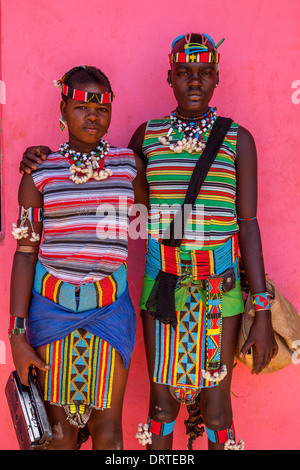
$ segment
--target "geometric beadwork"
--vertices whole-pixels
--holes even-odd
[[[260,310],[270,309],[269,297],[269,293],[267,292],[265,293],[253,294],[252,297],[254,307],[255,311]]]
[[[154,374],[154,382],[166,384],[171,387],[171,392],[178,400],[186,403],[192,401],[201,388],[214,386],[216,384],[202,377],[202,371],[206,366],[206,309],[198,290],[198,286],[192,286],[187,288],[187,298],[185,304],[185,310],[177,312],[177,326],[175,330],[170,324],[165,324],[156,319],[156,354]]]
[[[214,370],[220,368],[221,338],[222,326],[222,286],[223,278],[210,278],[206,280],[207,303],[206,314],[206,350],[207,354],[206,363],[206,370]]]
[[[50,370],[46,372],[44,397],[46,401],[60,405],[89,405],[95,408],[110,408],[115,358],[115,349],[105,341],[90,333],[83,329],[78,329],[63,339],[47,345],[47,363],[51,366]]]

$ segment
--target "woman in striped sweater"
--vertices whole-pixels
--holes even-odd
[[[110,146],[103,138],[109,128],[113,95],[109,81],[103,73],[94,67],[80,66],[69,71],[56,84],[62,91],[61,112],[61,127],[68,126],[69,139],[58,151],[50,153],[46,161],[32,174],[24,174],[19,187],[19,219],[13,230],[17,243],[12,270],[10,320],[9,334],[14,362],[22,383],[27,385],[29,367],[34,366],[43,391],[53,436],[49,449],[76,449],[79,429],[87,425],[93,441],[93,449],[121,449],[123,445],[122,436],[122,405],[131,356],[135,340],[135,312],[128,293],[126,264],[127,254],[128,210],[134,202],[134,191],[137,202],[146,203],[140,196],[147,193],[142,161],[132,150]],[[40,246],[42,233],[44,240]]]
[[[177,108],[169,116],[148,121],[140,126],[134,134],[128,146],[145,159],[150,201],[148,249],[140,304],[142,314],[151,390],[148,422],[144,430],[141,425],[137,438],[150,449],[171,449],[174,425],[181,403],[186,403],[192,415],[190,425],[196,425],[190,434],[192,440],[203,432],[196,409],[200,407],[208,438],[208,448],[214,450],[243,448],[243,442],[235,443],[230,387],[240,317],[244,307],[239,276],[238,249],[240,250],[256,309],[256,317],[241,354],[245,354],[253,346],[256,354],[253,373],[259,374],[278,350],[273,333],[266,290],[260,233],[256,216],[257,200],[256,148],[252,135],[244,128],[232,122],[227,132],[187,218],[183,233],[172,239],[167,231],[170,222],[185,199],[189,182],[197,161],[204,157],[205,148],[210,146],[209,137],[220,122],[210,104],[215,89],[219,82],[218,64],[219,58],[218,45],[206,34],[181,35],[173,41],[168,76],[168,82],[177,101]],[[180,222],[174,230],[183,228]]]

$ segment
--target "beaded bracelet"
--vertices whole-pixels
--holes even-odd
[[[10,315],[9,319],[8,328],[8,337],[10,338],[13,334],[17,335],[20,334],[25,333],[26,329],[26,318],[22,317],[18,317]]]
[[[238,216],[237,220],[242,221],[247,221],[256,220],[257,219],[256,215],[255,217],[249,218],[239,218]]]
[[[268,292],[264,292],[266,293],[261,293],[252,295],[252,299],[254,307],[254,310],[257,311],[263,310],[270,309],[269,294]]]

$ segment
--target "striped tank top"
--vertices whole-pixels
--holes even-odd
[[[220,246],[224,243],[238,231],[236,215],[236,170],[235,165],[238,124],[233,123],[226,136],[217,156],[208,173],[187,222],[181,248],[186,251],[198,249],[211,250]],[[190,179],[197,160],[202,156],[198,153],[175,153],[159,142],[159,136],[165,137],[170,129],[170,117],[148,121],[143,142],[143,151],[148,161],[147,166],[147,178],[149,185],[150,206],[148,227],[148,231],[151,237],[160,241],[179,207],[183,203]],[[174,143],[181,139],[181,135],[177,130],[173,130],[172,137]],[[203,135],[204,140],[207,141],[210,131]],[[175,229],[180,237],[181,227]]]
[[[38,190],[43,194],[44,214],[43,241],[39,253],[39,260],[49,273],[63,281],[75,284],[98,281],[108,276],[117,270],[127,258],[128,252],[127,248],[128,240],[129,209],[134,202],[134,196],[132,181],[136,175],[136,169],[134,155],[132,150],[122,148],[110,147],[108,154],[105,158],[105,168],[110,168],[113,174],[108,179],[100,181],[90,180],[83,184],[76,184],[70,180],[70,164],[68,159],[57,152],[49,155],[46,161],[32,174],[34,182]]]

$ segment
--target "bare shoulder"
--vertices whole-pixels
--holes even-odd
[[[237,141],[237,151],[238,155],[241,152],[250,151],[256,148],[255,142],[254,138],[252,134],[249,130],[242,126],[238,126]]]
[[[131,138],[128,147],[134,151],[136,153],[141,156],[143,155],[142,146],[143,142],[147,124],[147,122],[144,122],[136,129]]]

